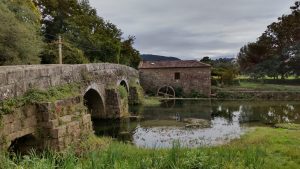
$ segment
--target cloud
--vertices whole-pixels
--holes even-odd
[[[133,35],[137,38],[135,46],[141,53],[146,53],[157,54],[180,57],[182,59],[188,59],[201,58],[204,56],[215,56],[226,55],[235,56],[241,47],[247,43],[255,40],[266,28],[271,23],[283,14],[289,12],[289,8],[295,0],[200,0],[122,0],[118,1],[114,0],[90,0],[91,5],[98,10],[98,14],[116,25],[123,30],[124,36]]]

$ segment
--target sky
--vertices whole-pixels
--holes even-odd
[[[134,47],[142,54],[153,54],[177,57],[181,59],[200,59],[205,56],[216,57],[224,56],[229,57],[235,57],[242,46],[257,39],[266,29],[268,25],[277,20],[281,15],[290,13],[289,7],[293,5],[296,0],[90,0],[91,6],[97,9],[98,15],[118,26],[124,33],[123,37],[125,38],[132,34],[136,39]]]

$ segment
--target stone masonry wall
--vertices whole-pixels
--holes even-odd
[[[128,96],[129,105],[137,105],[142,104],[143,100],[142,100],[144,96],[143,95],[143,89],[140,88],[142,87],[130,86],[129,91],[129,98]]]
[[[79,143],[82,140],[93,131],[91,117],[91,115],[87,113],[87,111],[83,104],[83,100],[81,96],[79,97],[56,101],[55,103],[47,103],[38,105],[38,109],[39,115],[38,114],[39,131],[41,131],[40,135],[42,142],[42,147],[50,147],[51,149],[60,151],[65,149],[70,145]]]
[[[146,92],[149,92],[156,93],[159,88],[164,86],[166,85],[171,86],[175,88],[180,87],[182,88],[185,95],[189,95],[193,90],[209,97],[211,93],[211,69],[209,68],[175,68],[169,69],[140,69],[140,78],[141,84],[143,88]],[[180,78],[179,80],[175,80],[175,73],[178,73],[176,72],[180,73]]]
[[[105,110],[112,113],[107,114],[107,117],[111,119],[117,119],[126,116],[128,113],[128,102],[127,102],[124,100],[120,99],[120,95],[117,89],[106,89],[106,101],[107,105]]]
[[[130,78],[138,79],[138,71],[134,69],[127,66],[114,64],[102,63],[97,64],[68,65],[38,65],[16,66],[0,66],[0,101],[6,99],[15,97],[23,95],[28,89],[33,88],[46,89],[53,86],[57,86],[69,83],[87,81],[98,84],[102,86],[102,88],[107,88],[112,85],[116,85],[115,83],[123,79],[130,81]],[[102,92],[106,89],[101,89]]]
[[[81,96],[76,97],[63,100],[56,101],[55,103],[44,103],[33,105],[27,106],[11,114],[3,116],[1,122],[2,126],[0,130],[0,149],[4,150],[8,148],[14,140],[20,138],[29,134],[31,134],[38,140],[34,148],[38,149],[42,149],[49,148],[54,150],[61,151],[65,149],[70,145],[74,145],[78,143],[93,131],[91,119],[91,115],[87,113],[86,109],[83,104],[83,100]]]
[[[3,115],[1,119],[0,120],[0,150],[3,149],[1,148],[6,149],[10,146],[11,142],[17,138],[19,138],[29,134],[35,134],[37,130],[37,123],[38,125],[36,114],[36,106],[34,105],[28,105],[15,111],[14,113],[6,115]]]

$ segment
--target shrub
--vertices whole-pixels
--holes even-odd
[[[198,92],[199,91],[192,90],[190,94],[190,97],[193,98],[206,98],[208,97],[203,94]]]
[[[178,97],[183,97],[183,88],[181,87],[177,87],[173,90],[175,90],[175,96]]]

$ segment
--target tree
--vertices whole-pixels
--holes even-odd
[[[259,37],[257,41],[244,46],[240,51],[238,55],[238,62],[242,71],[247,74],[252,74],[261,75],[261,77],[268,76],[272,76],[276,78],[279,74],[283,78],[289,75],[295,74],[297,66],[296,60],[297,53],[299,52],[299,48],[297,48],[300,31],[300,11],[299,9],[300,3],[298,0],[292,8],[292,13],[288,15],[284,15],[278,19],[278,21],[273,23],[268,26],[266,31]]]
[[[62,36],[64,40],[68,42],[71,46],[83,52],[84,56],[91,62],[101,62],[122,63],[131,66],[135,66],[138,51],[133,48],[133,43],[132,39],[122,41],[122,31],[115,25],[109,22],[98,16],[96,10],[91,7],[88,0],[77,1],[79,0],[40,0],[36,2],[42,12],[43,32],[48,43],[54,43],[57,39],[58,35]],[[51,56],[44,52],[42,56],[41,55],[43,61],[47,61]],[[129,61],[122,60],[125,56]]]
[[[135,42],[135,37],[133,36],[129,36],[128,39],[122,42],[120,58],[119,63],[134,67],[135,68],[137,68],[141,60],[139,51],[133,48],[134,40]]]
[[[211,64],[212,61],[210,57],[208,56],[204,56],[206,57],[203,57],[200,61],[204,63]]]
[[[34,6],[32,2],[28,0],[22,1],[18,1],[2,0],[0,3],[0,24],[5,26],[0,26],[0,65],[25,64],[36,64],[40,63],[39,57],[38,57],[43,47],[42,37],[40,36],[39,27],[41,26],[39,23],[39,15],[37,11],[33,8]]]

